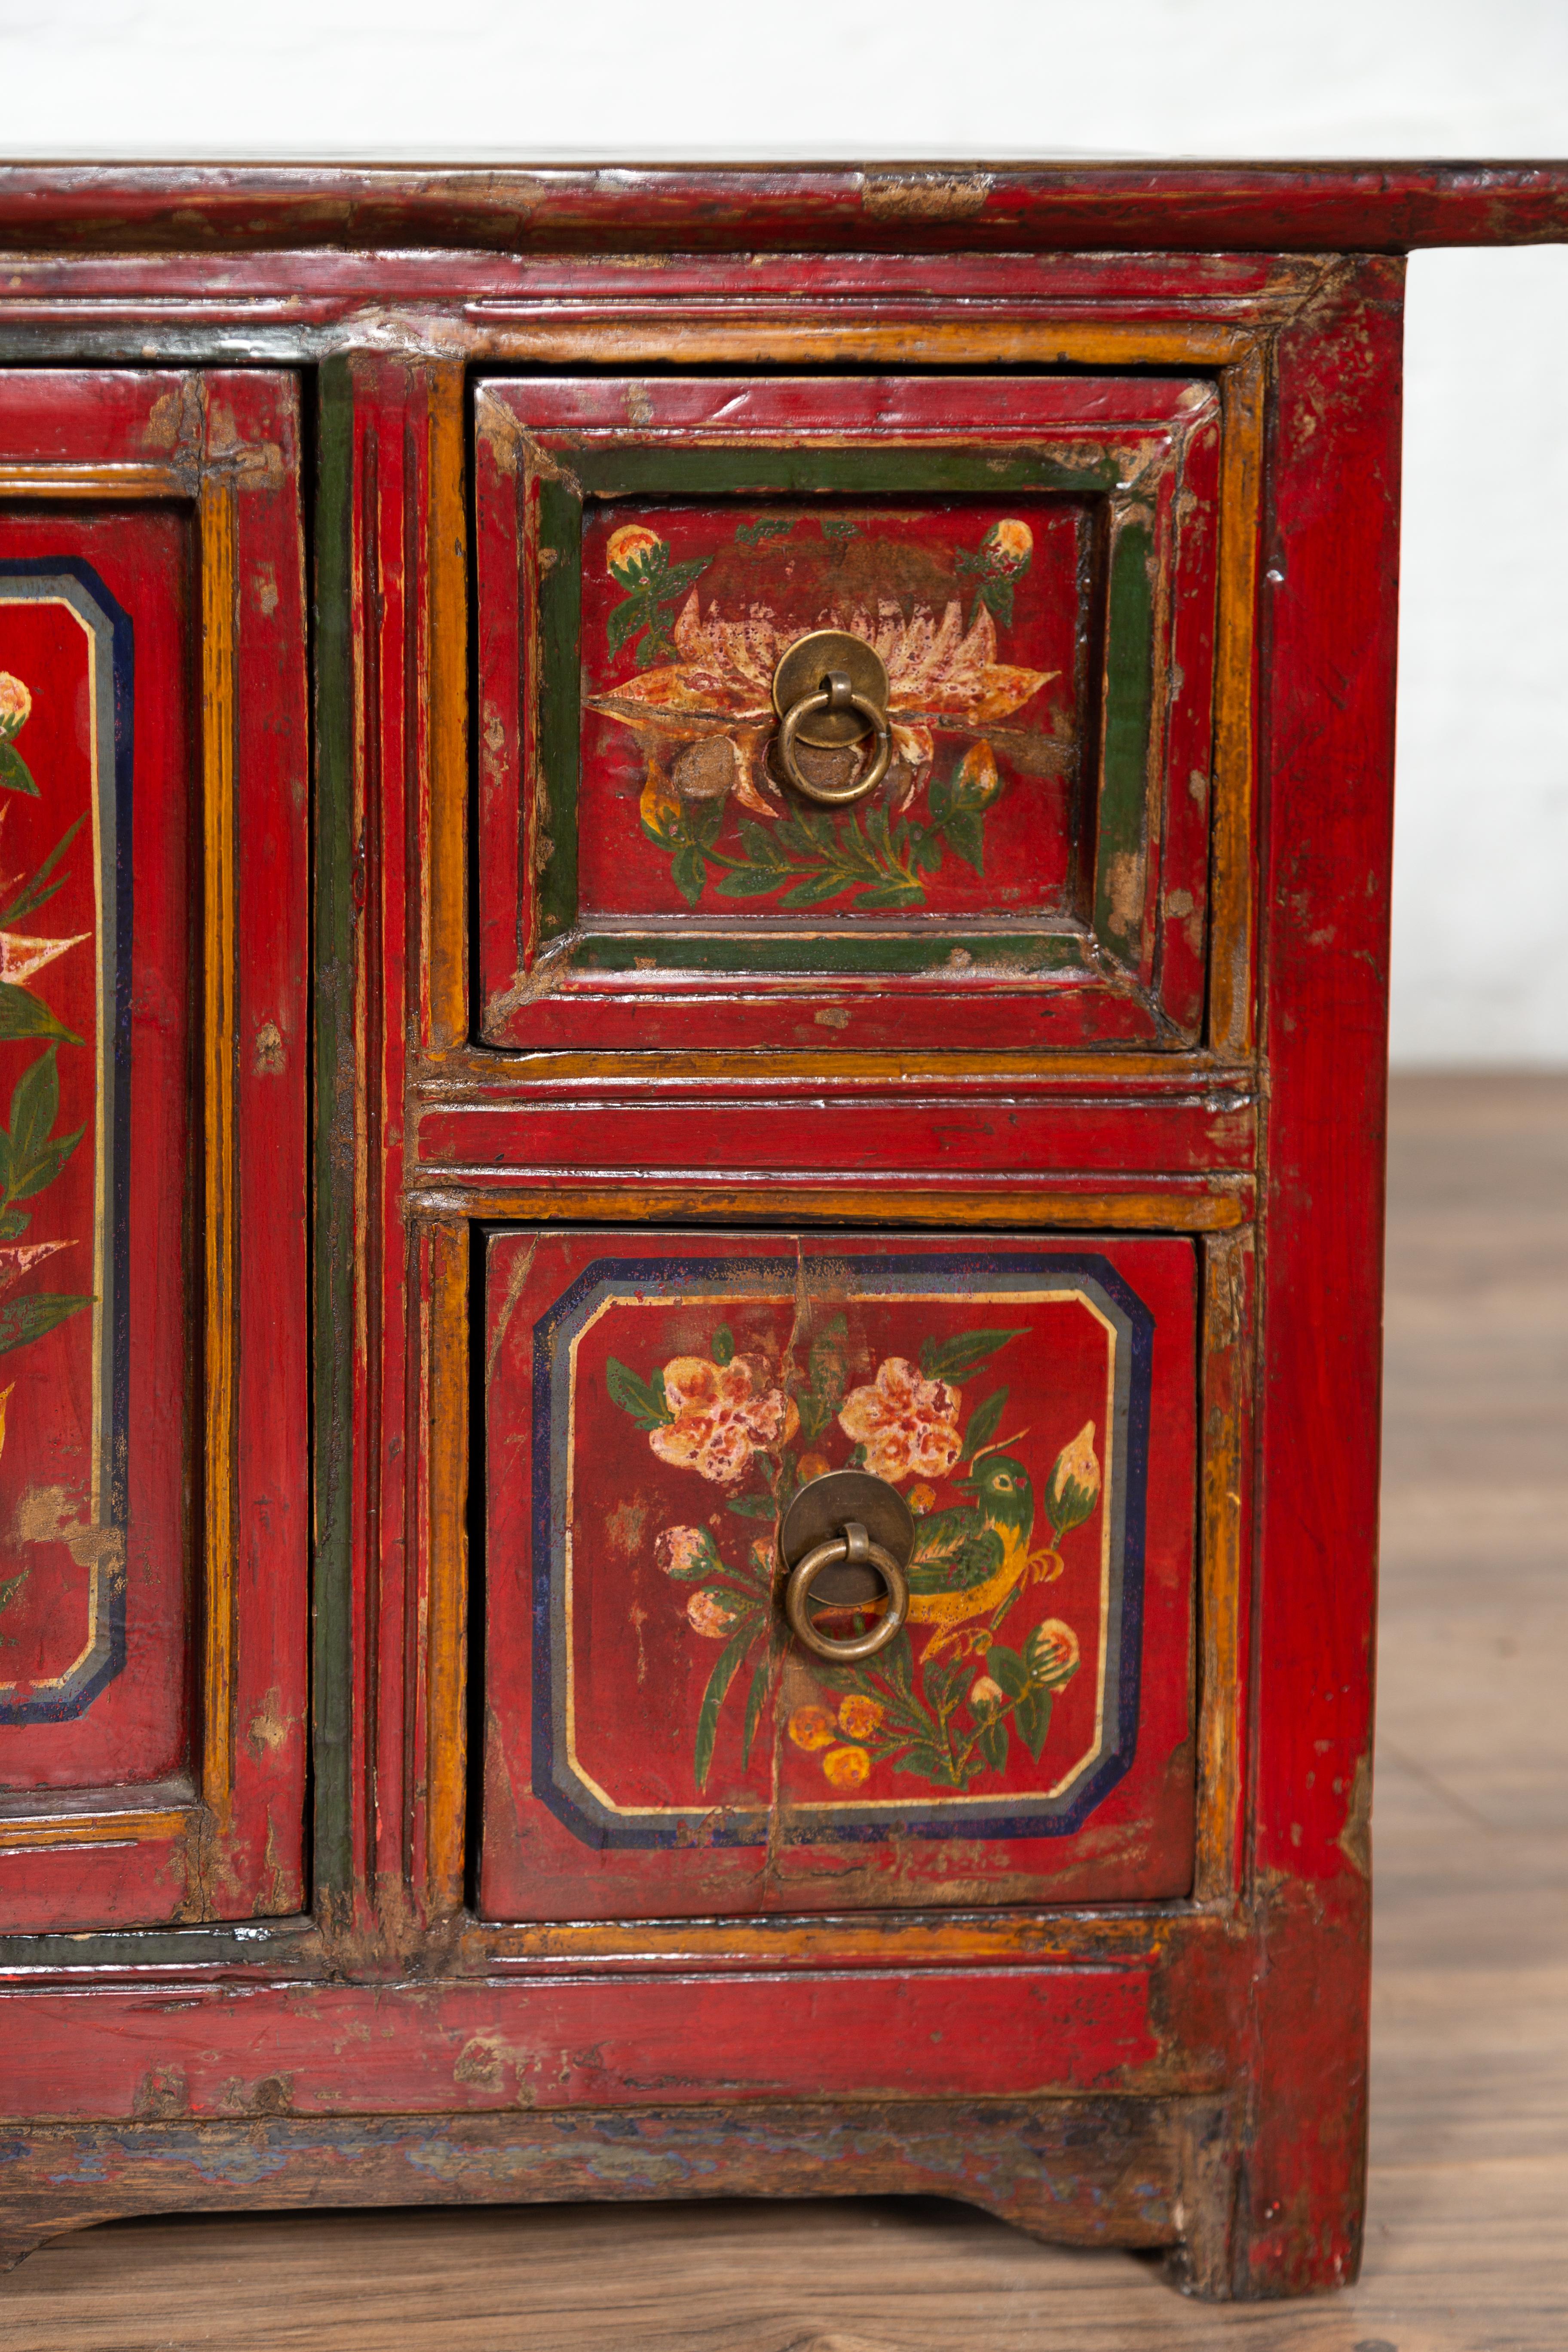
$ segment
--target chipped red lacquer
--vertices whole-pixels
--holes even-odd
[[[304,768],[297,400],[280,375],[6,372],[0,375],[0,667],[26,685],[33,706],[12,744],[32,785],[5,792],[6,898],[34,884],[6,942],[8,1024],[0,1098],[9,1101],[6,1217],[26,1221],[6,1268],[5,1441],[0,1465],[5,1570],[0,1620],[0,1902],[6,1928],[97,1927],[293,1912],[304,1885],[304,1367],[301,1361],[305,1039],[302,977],[289,936],[304,919]],[[231,793],[241,845],[228,919],[246,945],[234,976],[233,1119],[226,1168],[238,1247],[217,1267],[192,1245],[205,1190],[200,964],[205,847],[216,797]],[[220,1518],[203,1518],[199,1436],[203,1384],[233,1394],[231,1485]],[[73,1291],[80,1308],[21,1345],[11,1317]],[[224,1608],[227,1640],[203,1663],[202,1587]],[[204,633],[233,648],[209,679],[223,707],[203,709]],[[57,1077],[54,1121],[38,1115],[46,1057]],[[233,505],[229,530],[203,526],[213,499]]]
[[[5,1870],[37,1874],[5,1948],[5,2229],[19,2252],[51,2230],[121,2213],[278,2201],[941,2189],[1080,2243],[1163,2245],[1187,2284],[1214,2296],[1302,2293],[1347,2280],[1359,2258],[1364,2147],[1370,1709],[1401,266],[1408,242],[1510,241],[1562,233],[1568,180],[1559,167],[1123,169],[593,173],[104,172],[0,173],[0,218],[19,247],[0,276],[0,332],[55,372],[89,350],[100,462],[132,454],[111,421],[178,366],[191,449],[218,367],[295,367],[316,460],[314,923],[300,900],[297,573],[281,571],[275,614],[238,573],[243,888],[237,960],[245,1359],[266,1367],[239,1426],[266,1434],[240,1549],[237,1652],[279,1644],[277,1708],[237,1716],[237,1793],[256,1770],[300,1793],[299,986],[313,960],[314,1760],[308,1885],[272,1806],[274,1901],[145,1899],[144,1846],[26,1848]],[[616,386],[626,432],[663,406],[676,438],[723,379],[762,413],[784,379],[887,382],[974,424],[981,379],[1038,399],[1090,380],[1214,387],[1194,546],[1213,533],[1184,623],[1198,691],[1163,853],[1198,874],[1149,899],[1159,951],[1095,984],[1131,1013],[1071,1034],[1024,1028],[975,994],[919,1040],[900,978],[821,989],[795,1021],[784,990],[727,981],[705,1009],[639,974],[618,1012],[587,988],[519,997],[488,1033],[486,1006],[515,984],[522,730],[534,682],[486,401],[519,417],[544,384]],[[1140,1736],[1130,1773],[1052,1845],[1096,1875],[1056,1900],[995,1890],[995,1851],[911,1836],[853,1848],[840,1906],[791,1894],[825,1850],[786,1836],[818,1759],[879,1730],[848,1693],[793,1694],[771,1721],[782,1799],[761,1853],[701,1836],[660,1851],[592,1844],[542,1803],[533,1781],[527,1523],[534,1331],[587,1251],[698,1256],[726,1234],[925,1255],[1099,1253],[1157,1307],[1162,1404],[1150,1422],[1164,1558],[1174,1580],[1143,1637]],[[698,1792],[679,1484],[702,1476],[648,1440],[662,1423],[601,1396],[587,1436],[607,1532],[628,1477],[668,1523],[606,1568],[603,1672],[626,1694],[626,1756]],[[863,1360],[816,1436],[835,1462],[868,1417],[879,1366],[952,1335],[862,1322]],[[1032,1381],[1047,1417],[995,1434],[1042,1483],[1092,1416],[1041,1358]],[[620,720],[574,706],[606,826],[641,816]],[[637,830],[624,866],[601,856],[622,919],[675,921],[668,856]],[[721,516],[728,547],[782,503],[697,484],[672,563]],[[288,478],[276,423],[221,444],[258,514]],[[1091,1517],[1014,1613],[1072,1625]],[[197,1582],[172,1634],[201,1722],[214,1685],[212,1628]],[[722,1801],[749,1786],[739,1683],[719,1710],[712,1785]],[[725,1343],[707,1325],[618,1359],[717,1365]],[[750,1396],[788,1335],[760,1307],[741,1332]],[[957,558],[1022,513],[988,493],[984,527],[943,533]],[[170,1130],[204,1152],[209,1065]],[[197,1365],[185,1459],[197,1486],[208,1409]],[[607,565],[595,572],[591,666],[609,657]],[[630,1611],[665,1609],[639,1686]],[[202,622],[194,604],[184,723],[194,748]],[[635,1742],[656,1667],[662,1716],[646,1759]],[[1163,1784],[1130,1844],[1113,1810]],[[197,1270],[208,1194],[198,1188],[183,1265]],[[577,685],[583,699],[626,684],[636,659]],[[1004,1348],[951,1423],[961,1444]]]

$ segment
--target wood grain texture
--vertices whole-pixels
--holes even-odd
[[[571,250],[614,241],[625,250],[699,249],[729,243],[802,253],[838,248],[1117,249],[1405,250],[1416,246],[1548,241],[1568,233],[1568,165],[1529,161],[1446,163],[921,164],[813,169],[786,165],[427,169],[405,166],[13,164],[0,177],[0,236],[21,249],[64,252],[82,244],[128,250],[272,246]]]
[[[191,2352],[198,2346],[326,2352],[487,2352],[515,2340],[563,2352],[1558,2352],[1568,2333],[1568,2265],[1561,2226],[1568,2179],[1568,1987],[1562,1958],[1568,1742],[1558,1696],[1568,1661],[1562,1433],[1568,1307],[1568,1081],[1398,1079],[1393,1097],[1371,2191],[1365,2267],[1354,2289],[1290,2307],[1192,2306],[1173,2298],[1147,2257],[1040,2245],[963,2206],[907,2199],[258,2216],[128,2222],[54,2241],[0,2287],[0,2342],[14,2352]]]

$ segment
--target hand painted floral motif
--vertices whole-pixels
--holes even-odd
[[[941,1380],[926,1380],[901,1357],[885,1358],[872,1384],[856,1389],[847,1396],[838,1416],[839,1426],[863,1449],[864,1467],[896,1486],[912,1475],[943,1477],[961,1454],[962,1439],[957,1422],[963,1392]]]
[[[721,1362],[695,1358],[678,1358],[666,1364],[656,1377],[666,1416],[649,1427],[649,1444],[658,1457],[677,1466],[689,1466],[715,1484],[734,1485],[746,1476],[753,1453],[776,1447],[793,1432],[792,1405],[781,1391],[765,1387],[766,1369],[747,1357],[731,1357]]]
[[[957,596],[938,609],[881,598],[827,603],[814,625],[847,631],[875,646],[887,672],[893,761],[874,803],[837,817],[786,796],[767,756],[775,724],[771,682],[780,656],[802,628],[763,603],[726,614],[695,584],[712,559],[671,563],[668,543],[641,525],[624,525],[607,541],[606,566],[626,597],[611,613],[605,644],[612,657],[634,639],[637,674],[589,698],[589,708],[632,730],[647,760],[639,814],[645,835],[670,855],[672,879],[690,905],[698,904],[710,877],[722,898],[776,897],[783,907],[812,907],[851,893],[864,909],[918,908],[948,852],[982,873],[984,814],[1003,787],[989,730],[1024,708],[1056,674],[999,661],[995,619],[1011,620],[1014,584],[1028,571],[1034,540],[1027,524],[1009,518],[991,526],[978,551],[959,563],[978,583],[968,623]],[[765,518],[735,527],[737,541],[789,537],[795,520]],[[938,734],[977,738],[940,777],[934,768]],[[731,845],[720,846],[730,798],[764,824],[742,820]],[[907,815],[922,787],[928,795],[923,821]]]
[[[88,933],[52,940],[10,928],[35,914],[62,886],[58,865],[81,823],[79,818],[33,875],[0,880],[0,1043],[48,1039],[46,1049],[16,1077],[9,1099],[8,1126],[0,1127],[0,1354],[27,1345],[93,1303],[89,1296],[38,1291],[12,1295],[34,1270],[76,1244],[71,1238],[26,1244],[18,1239],[31,1223],[32,1203],[53,1183],[82,1139],[83,1128],[63,1136],[54,1133],[60,1106],[57,1046],[83,1044],[26,984],[59,955],[84,943]],[[39,798],[39,787],[15,744],[34,707],[26,683],[0,671],[0,788]],[[24,1588],[27,1570],[0,1581],[0,1612],[15,1603]],[[15,1388],[15,1381],[0,1394],[0,1447]]]
[[[659,1461],[728,1489],[727,1514],[770,1524],[733,1565],[718,1514],[709,1526],[672,1522],[654,1537],[653,1559],[665,1576],[689,1588],[682,1607],[693,1634],[723,1644],[700,1700],[693,1760],[699,1790],[707,1783],[722,1703],[743,1665],[750,1664],[742,1733],[743,1765],[785,1656],[778,1598],[777,1521],[799,1484],[835,1467],[864,1467],[899,1486],[920,1474],[909,1494],[917,1512],[907,1622],[872,1660],[840,1667],[794,1654],[793,1673],[808,1675],[822,1695],[790,1712],[786,1734],[796,1749],[818,1759],[827,1788],[848,1796],[881,1764],[952,1790],[1005,1768],[1016,1739],[1038,1761],[1049,1733],[1055,1696],[1079,1669],[1079,1636],[1064,1620],[1046,1616],[1004,1644],[1000,1630],[1024,1595],[1062,1575],[1061,1540],[1098,1508],[1101,1480],[1092,1422],[1055,1454],[1039,1501],[1051,1542],[1037,1545],[1035,1486],[1018,1449],[1029,1433],[998,1438],[1010,1391],[995,1387],[965,1416],[961,1384],[1023,1334],[1019,1328],[984,1328],[921,1343],[915,1360],[889,1353],[852,1387],[846,1318],[826,1318],[803,1349],[794,1343],[777,1367],[737,1349],[727,1325],[714,1332],[710,1357],[676,1357],[645,1378],[611,1358],[608,1381],[615,1402],[640,1424]],[[865,1612],[840,1608],[835,1631],[864,1626]],[[829,1433],[851,1441],[846,1460]]]

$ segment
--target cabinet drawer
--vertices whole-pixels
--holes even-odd
[[[1194,1796],[1191,1702],[1195,1437],[1194,1253],[1187,1240],[1020,1242],[999,1237],[498,1232],[486,1239],[485,1765],[480,1907],[493,1918],[541,1919],[1180,1895],[1191,1885]],[[781,1608],[777,1511],[804,1482],[858,1465],[898,1489],[915,1514],[908,1623],[883,1652],[854,1665],[826,1664],[790,1636]]]
[[[286,1913],[302,1907],[306,1602],[305,1105],[306,740],[297,385],[288,374],[0,372],[0,1924],[38,1928]]]
[[[1219,427],[1214,387],[1194,378],[1073,378],[483,381],[477,397],[480,712],[479,919],[483,1041],[497,1045],[812,1044],[914,1046],[1192,1042],[1203,1020]],[[887,772],[864,800],[824,806],[807,790],[849,790],[868,772],[871,743],[784,747],[774,674],[792,642],[826,629],[869,645],[886,677]]]

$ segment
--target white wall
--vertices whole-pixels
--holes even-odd
[[[642,0],[271,0],[241,8],[215,0],[0,0],[0,155],[401,155],[429,158],[982,157],[1064,154],[1568,156],[1567,0],[689,0],[668,8]],[[1418,256],[1412,264],[1394,1036],[1398,1060],[1568,1064],[1568,250]]]

